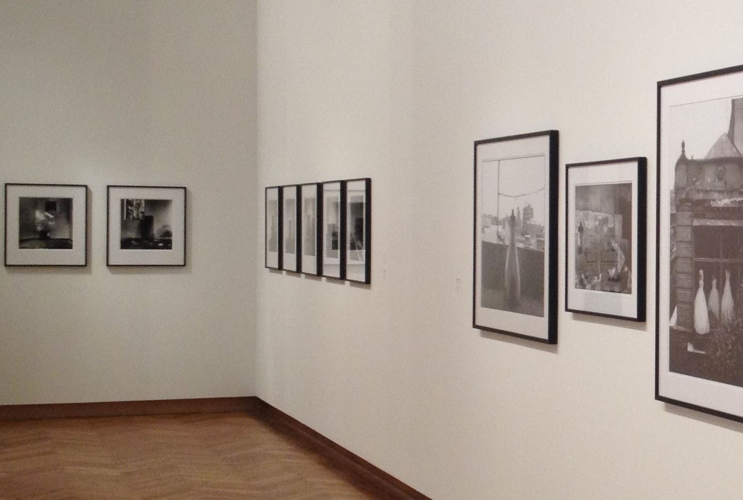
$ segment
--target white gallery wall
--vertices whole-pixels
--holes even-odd
[[[257,395],[434,499],[727,499],[740,497],[743,486],[743,425],[654,401],[656,81],[743,63],[740,39],[743,3],[738,0],[702,1],[420,1],[272,0],[258,2],[258,212],[262,213],[263,186],[366,176],[373,178],[373,267],[371,288],[268,271],[258,258]],[[550,347],[471,329],[473,140],[555,128],[560,131],[561,180],[560,235],[564,235],[564,163],[646,155],[649,161],[648,322],[640,325],[564,313],[564,236],[560,237],[559,345]],[[256,248],[263,252],[263,226],[259,215]]]
[[[255,3],[246,1],[33,0],[1,0],[0,5],[0,182],[61,183],[87,184],[90,189],[90,260],[85,269],[42,269],[0,268],[0,404],[47,403],[242,396],[254,394],[255,284],[256,261],[255,144]],[[171,185],[188,187],[188,265],[184,268],[106,268],[106,188],[107,184]]]

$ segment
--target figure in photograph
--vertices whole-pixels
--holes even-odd
[[[670,233],[670,299],[669,371],[722,383],[743,387],[743,321],[735,306],[741,299],[743,285],[743,98],[704,100],[704,101],[676,106],[669,111],[670,164],[675,163],[674,184],[671,188]]]
[[[487,161],[482,164],[482,180],[478,194],[482,202],[482,264],[481,268],[482,296],[481,307],[544,317],[545,221],[546,190],[544,185],[546,158],[542,155],[528,157]]]
[[[632,294],[632,247],[632,183],[616,183],[614,184],[579,185],[575,189],[575,204],[576,244],[575,253],[576,257],[574,282],[576,288],[580,289],[627,294]]]
[[[73,200],[69,198],[46,198],[20,197],[19,202],[19,249],[69,250],[73,248],[72,229],[72,212]]]

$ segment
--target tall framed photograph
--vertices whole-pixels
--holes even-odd
[[[122,186],[110,185],[108,189],[108,219],[107,266],[186,266],[186,187],[145,186]]]
[[[645,317],[646,199],[646,158],[638,157],[594,162],[567,164],[566,257],[566,311],[643,322]]]
[[[540,132],[476,141],[474,147],[474,230],[473,327],[546,343],[557,343],[557,246],[559,165],[557,131]]]
[[[265,187],[265,267],[269,269],[282,270],[283,257],[282,218],[283,214],[282,191],[281,186]]]
[[[658,212],[656,362],[656,399],[743,422],[743,66],[740,66],[658,82]]]
[[[87,235],[88,187],[84,185],[52,184],[30,184],[8,183],[5,187],[5,266],[77,266],[82,267],[87,265]]]
[[[346,180],[346,225],[345,259],[346,267],[346,280],[367,284],[371,284],[371,178]]]
[[[300,186],[296,185],[291,185],[282,187],[283,206],[282,213],[283,267],[284,271],[297,272],[301,272],[302,257],[301,220]]]
[[[301,222],[300,226],[301,236],[301,271],[306,274],[318,276],[322,274],[322,183],[309,183],[300,186]]]
[[[322,243],[323,249],[322,272],[325,277],[340,279],[345,279],[345,259],[346,255],[344,251],[346,234],[345,227],[345,220],[346,190],[344,181],[331,181],[323,183],[322,190],[323,201],[322,218],[323,224]]]

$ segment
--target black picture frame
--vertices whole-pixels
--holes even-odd
[[[301,273],[302,263],[302,256],[301,225],[302,221],[301,212],[301,194],[300,185],[284,185],[282,189],[282,247],[283,251],[282,264],[284,271],[295,273]],[[293,211],[289,205],[292,201],[294,206]]]
[[[264,205],[265,225],[264,239],[265,259],[265,268],[273,270],[283,270],[283,193],[282,186],[270,186],[265,188],[265,201]],[[276,201],[276,210],[275,214],[271,212],[270,202]],[[276,251],[271,249],[272,246],[271,241],[274,236],[276,239]],[[274,226],[272,217],[277,218]]]
[[[743,423],[743,352],[740,311],[743,240],[743,156],[743,65],[741,65],[657,82],[657,172],[656,325],[655,396],[656,400]]]
[[[300,234],[302,242],[301,265],[301,273],[312,276],[322,276],[322,270],[323,242],[322,234],[323,222],[322,183],[317,182],[313,183],[299,184],[300,191],[299,198],[302,206],[301,211],[302,216],[300,230]],[[315,202],[313,215],[305,204],[305,190],[310,194],[314,194]],[[314,257],[307,252],[309,248],[313,248],[315,253]],[[314,214],[314,229],[311,221]]]
[[[558,273],[559,133],[556,129],[538,132],[479,140],[474,142],[473,245],[473,328],[548,344],[557,344]],[[501,197],[521,201],[504,203],[504,215],[500,213]],[[506,223],[512,229],[508,230],[508,243],[504,240]],[[519,192],[503,193],[507,185]],[[529,243],[520,232],[522,227],[529,236]],[[523,295],[520,276],[523,272],[525,277]],[[523,204],[524,217],[519,216],[521,207],[515,203]],[[487,213],[495,210],[496,214],[483,213],[483,207],[488,205]],[[526,249],[519,253],[519,244]],[[487,179],[481,179],[479,174],[485,174]],[[483,249],[489,254],[483,258]]]
[[[646,315],[646,269],[647,159],[643,157],[625,158],[566,164],[566,240],[565,311],[570,312],[644,323]]]
[[[322,217],[323,225],[322,230],[323,248],[322,277],[338,280],[345,280],[346,263],[345,261],[346,255],[344,250],[346,245],[346,180],[336,180],[322,182]],[[328,229],[333,227],[337,228],[337,233],[334,238]],[[336,201],[335,193],[338,193]]]
[[[345,219],[344,226],[346,234],[344,246],[345,276],[346,281],[365,284],[371,284],[372,255],[372,182],[370,178],[358,178],[345,180]],[[350,212],[353,204],[352,193],[356,191],[354,187],[359,183],[363,191],[363,233],[362,252],[359,256],[358,250],[352,248],[354,241],[361,238],[354,238],[351,226]],[[354,264],[360,260],[362,264]],[[363,269],[356,269],[359,265]]]
[[[107,241],[106,262],[108,267],[185,267],[187,263],[187,228],[188,224],[187,211],[187,188],[182,186],[112,185],[107,185]],[[130,231],[137,224],[139,236],[123,236],[124,230]],[[148,201],[156,202],[154,215],[147,215]],[[162,218],[160,228],[155,227],[158,215]],[[126,214],[130,212],[135,213],[131,218]],[[143,202],[135,207],[133,202]],[[162,234],[157,237],[158,230]],[[143,235],[147,230],[147,236]],[[132,202],[131,206],[126,204]]]
[[[4,225],[4,267],[84,267],[88,266],[89,198],[87,185],[74,184],[6,183],[4,192],[5,200]],[[39,238],[28,238],[22,242],[21,229],[23,225],[21,210],[22,199],[31,197],[41,199],[70,200],[68,209],[63,212],[69,222],[65,228],[69,233],[66,238],[61,239],[50,236],[54,229],[45,226],[58,226],[58,222],[52,220],[56,217],[44,210],[44,220],[36,220],[34,230],[39,232]],[[57,202],[53,202],[55,206],[54,212],[60,211]],[[23,248],[35,242],[34,248]],[[82,201],[81,207],[76,204],[75,200]]]

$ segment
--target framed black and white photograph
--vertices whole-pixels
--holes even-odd
[[[8,183],[5,188],[5,266],[76,266],[83,267],[87,265],[87,221],[88,187],[83,185],[49,184],[30,184]]]
[[[346,269],[345,280],[367,284],[371,284],[371,178],[346,180],[346,225],[345,259]]]
[[[559,170],[557,130],[476,141],[474,148],[474,230],[473,327],[546,343],[557,343],[557,229]]]
[[[346,236],[345,227],[345,211],[346,193],[344,181],[333,181],[323,183],[322,190],[323,200],[322,219],[323,223],[322,234],[323,257],[322,262],[322,274],[326,277],[340,279],[345,279],[345,240]]]
[[[658,202],[656,399],[743,422],[743,65],[721,70],[658,82]]]
[[[186,266],[186,187],[137,186],[108,186],[108,224],[107,266]]]
[[[638,157],[594,162],[567,164],[566,257],[566,311],[641,322],[645,320],[646,194],[646,158]]]
[[[300,185],[301,215],[301,271],[306,274],[318,276],[322,274],[322,183],[311,183]]]
[[[291,185],[282,187],[282,200],[283,207],[282,212],[283,270],[293,272],[300,272],[302,260],[301,257],[302,249],[301,229],[300,186],[296,185]]]
[[[265,267],[269,269],[282,270],[283,252],[282,225],[282,217],[283,213],[282,206],[282,189],[279,185],[265,188]]]

